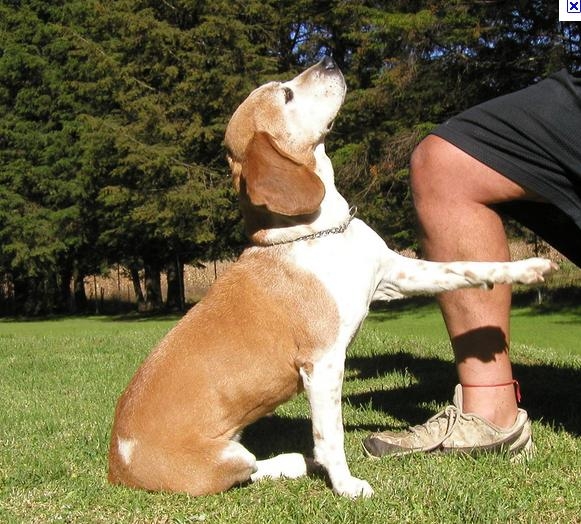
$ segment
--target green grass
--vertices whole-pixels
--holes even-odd
[[[449,346],[437,307],[431,305],[410,309],[402,307],[372,313],[350,352],[344,390],[344,413],[347,455],[353,473],[369,481],[377,493],[369,500],[350,501],[334,496],[322,478],[308,478],[290,481],[266,481],[213,496],[194,498],[182,495],[139,492],[106,484],[106,456],[114,403],[140,361],[175,322],[176,318],[132,321],[104,318],[63,319],[37,322],[0,322],[0,523],[96,522],[111,523],[372,523],[391,522],[430,523],[581,522],[581,350],[581,310],[574,308],[542,312],[527,308],[515,310],[513,324],[515,373],[523,384],[524,407],[531,413],[538,452],[530,464],[512,465],[502,456],[483,456],[476,459],[451,456],[421,456],[373,461],[363,457],[359,443],[368,432],[381,428],[400,428],[422,421],[449,401],[456,380]],[[299,397],[247,431],[244,443],[260,456],[293,449],[309,450],[312,444],[306,399]]]

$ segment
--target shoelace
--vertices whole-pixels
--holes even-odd
[[[442,438],[432,447],[434,448],[438,447],[443,442],[451,435],[459,419],[459,411],[457,407],[453,405],[449,405],[442,411],[431,417],[425,424],[414,426],[409,428],[409,431],[417,435],[423,432],[424,433],[432,434],[431,428],[434,424],[432,423],[436,422],[439,430],[440,427],[439,420],[445,418],[447,422],[447,428],[443,438]]]

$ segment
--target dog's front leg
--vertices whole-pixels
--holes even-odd
[[[300,372],[311,409],[314,444],[314,459],[327,470],[334,492],[340,495],[352,498],[361,497],[370,497],[373,493],[371,486],[365,481],[352,476],[348,467],[344,449],[344,438],[341,403],[344,368],[345,350],[332,350],[325,354],[315,362],[306,363],[300,367]]]
[[[494,284],[506,284],[517,283],[530,284],[544,282],[544,276],[558,267],[548,259],[538,258],[533,258],[511,262],[466,262],[462,261],[442,263],[406,258],[399,255],[388,260],[385,265],[383,274],[374,296],[373,300],[389,300],[423,294],[435,294],[446,291],[470,287],[492,288]]]

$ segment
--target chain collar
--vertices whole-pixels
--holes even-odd
[[[324,230],[292,239],[270,242],[262,245],[267,247],[270,246],[276,246],[296,242],[317,239],[325,236],[343,233],[348,227],[358,211],[356,206],[352,206],[349,210],[349,216],[343,224]]]

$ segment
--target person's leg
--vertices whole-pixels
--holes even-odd
[[[506,451],[516,459],[530,456],[533,449],[531,428],[527,413],[517,406],[508,349],[511,290],[509,286],[497,286],[492,290],[462,290],[441,294],[439,300],[454,351],[460,383],[455,390],[453,403],[424,423],[402,431],[384,431],[370,434],[363,442],[364,451],[371,457],[435,451],[474,453],[485,451]],[[441,138],[429,135],[414,151],[411,164],[411,184],[425,258],[437,261],[467,260],[480,261],[505,261],[509,259],[508,245],[502,221],[490,205],[522,199],[536,200],[535,196]]]
[[[518,199],[535,199],[527,191],[439,137],[429,135],[416,149],[412,157],[410,178],[424,253],[429,260],[443,261],[460,260],[489,261],[504,261],[509,259],[507,240],[501,218],[488,205]],[[511,298],[511,286],[497,286],[492,290],[462,290],[441,294],[439,301],[454,350],[460,383],[465,385],[494,387],[463,387],[463,411],[476,414],[500,427],[510,427],[515,421],[517,409],[508,350],[509,342],[509,317]]]

